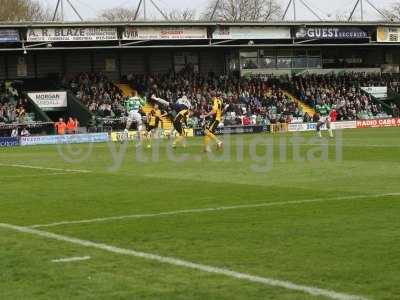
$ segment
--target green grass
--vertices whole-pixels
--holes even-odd
[[[348,294],[360,295],[372,299],[400,299],[400,128],[349,130],[343,132],[343,160],[335,161],[335,140],[329,140],[329,160],[294,161],[290,134],[273,136],[273,164],[268,173],[253,172],[254,165],[266,165],[266,161],[255,161],[248,150],[254,138],[266,138],[272,135],[231,136],[231,160],[210,161],[202,152],[202,141],[198,138],[189,139],[187,149],[175,149],[175,155],[189,154],[192,159],[178,164],[167,158],[167,142],[161,142],[159,161],[139,162],[135,159],[136,148],[130,145],[119,170],[110,172],[114,161],[107,144],[94,145],[90,157],[78,163],[68,163],[59,154],[60,148],[52,146],[0,149],[0,209],[0,222],[22,226],[135,214],[148,214],[171,211],[310,199],[366,195],[365,198],[337,200],[159,216],[146,218],[117,220],[84,224],[72,224],[38,229],[84,240],[171,257],[259,276],[278,279]],[[274,287],[129,256],[125,256],[10,230],[0,227],[0,299],[308,299],[326,299],[301,292]],[[58,171],[5,167],[5,163],[56,168],[90,170],[90,173],[64,174]],[[93,257],[88,261],[54,264],[52,259],[87,255]],[[64,153],[70,150],[83,153],[90,145],[61,146]],[[280,161],[279,140],[288,144],[286,160]],[[318,146],[302,145],[300,151],[303,157]],[[241,139],[244,145],[243,160],[236,159]],[[258,144],[257,155],[265,155],[265,145]],[[300,134],[307,144],[315,133]],[[388,192],[396,195],[377,197]],[[144,155],[150,156],[151,151],[143,150]],[[122,145],[116,144],[116,150],[120,151]]]

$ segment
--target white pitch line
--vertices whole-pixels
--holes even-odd
[[[30,228],[7,224],[0,223],[0,228],[11,230],[23,233],[30,234],[54,240],[61,241],[86,247],[98,249],[117,254],[131,256],[159,262],[160,263],[187,268],[214,274],[222,275],[238,279],[261,284],[268,286],[283,288],[289,290],[297,291],[316,296],[322,296],[330,299],[341,300],[368,300],[367,298],[360,296],[347,294],[325,289],[293,283],[292,282],[242,273],[223,268],[220,268],[187,261],[172,257],[162,256],[155,254],[147,253],[113,246],[102,243],[98,243],[48,232]]]
[[[31,169],[42,170],[57,171],[64,172],[83,173],[90,173],[93,171],[87,170],[79,170],[71,169],[53,168],[49,167],[33,166],[29,165],[13,164],[6,164],[0,163],[0,167],[20,168]]]
[[[74,262],[79,261],[83,261],[91,259],[91,257],[89,256],[85,256],[83,257],[75,257],[67,258],[55,259],[51,261],[55,263]]]
[[[208,208],[190,209],[173,211],[147,214],[138,214],[119,216],[99,218],[87,219],[82,220],[62,221],[54,223],[44,224],[40,224],[28,226],[30,228],[37,228],[54,227],[63,225],[82,224],[104,222],[120,220],[131,219],[150,218],[155,217],[176,215],[183,214],[198,213],[220,211],[241,209],[245,209],[274,206],[280,206],[298,204],[305,204],[309,203],[333,201],[348,200],[385,197],[392,196],[400,196],[400,193],[387,193],[383,194],[363,195],[346,196],[329,198],[320,198],[300,200],[273,202],[254,204],[250,204],[230,206],[216,207]]]

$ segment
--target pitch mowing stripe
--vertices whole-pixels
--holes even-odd
[[[93,171],[87,170],[82,170],[66,169],[58,168],[44,167],[27,165],[15,164],[4,164],[0,163],[0,167],[20,168],[31,169],[41,170],[56,171],[64,172],[81,173],[90,173]]]
[[[61,241],[81,246],[103,250],[112,253],[123,255],[136,257],[159,262],[160,263],[183,267],[196,270],[214,274],[222,275],[238,279],[269,286],[278,287],[290,290],[302,292],[316,296],[322,296],[330,299],[343,300],[369,300],[362,296],[352,295],[341,293],[334,291],[315,287],[296,284],[291,282],[272,278],[262,277],[234,271],[228,269],[215,267],[187,261],[172,257],[161,256],[156,254],[147,253],[113,246],[102,243],[98,243],[48,232],[35,229],[8,224],[0,223],[0,228],[16,231],[22,233],[30,234],[54,240]]]
[[[139,214],[119,216],[89,219],[70,221],[62,221],[54,223],[44,224],[40,224],[28,226],[30,228],[38,228],[53,227],[65,225],[94,223],[130,219],[134,219],[158,217],[184,214],[199,213],[221,211],[243,209],[247,209],[263,207],[302,204],[321,202],[364,199],[371,198],[376,198],[394,196],[400,196],[400,193],[386,193],[384,194],[360,195],[325,198],[320,198],[300,200],[273,202],[254,204],[228,206],[208,208],[190,209],[173,211],[147,214]]]

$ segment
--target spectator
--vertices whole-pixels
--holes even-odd
[[[311,122],[311,116],[306,112],[303,117],[303,121],[304,123],[308,123]]]
[[[55,127],[58,135],[64,135],[66,132],[67,127],[66,123],[65,123],[63,118],[60,118],[58,122],[56,124],[55,122]]]
[[[30,136],[30,132],[28,131],[26,127],[24,127],[21,132],[21,136],[24,137]]]
[[[400,111],[399,106],[394,103],[391,103],[391,107],[393,115],[393,117],[398,118],[400,117]]]
[[[15,138],[18,137],[19,133],[18,132],[18,127],[17,127],[13,128],[13,129],[11,133],[11,137]]]
[[[74,129],[75,133],[78,133],[80,125],[79,120],[76,118],[74,118],[75,128]]]
[[[75,122],[72,117],[70,117],[66,125],[66,131],[68,134],[72,134],[75,133]]]

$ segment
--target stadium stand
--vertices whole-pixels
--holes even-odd
[[[31,123],[35,121],[35,114],[31,110],[31,105],[27,97],[22,94],[11,84],[7,84],[3,81],[0,85],[0,123],[4,123],[6,124],[17,123],[22,124],[27,123]]]
[[[338,120],[344,120],[367,119],[378,117],[388,117],[380,104],[376,102],[366,93],[362,91],[361,87],[386,86],[395,87],[397,84],[393,77],[385,77],[379,74],[349,73],[338,75],[333,74],[321,75],[308,75],[297,76],[293,78],[294,89],[297,97],[302,101],[308,104],[321,114],[324,115],[329,111],[332,106],[335,106],[338,112]]]
[[[290,116],[303,118],[304,113],[299,105],[282,90],[281,86],[282,84],[279,79],[248,79],[234,75],[228,76],[211,73],[204,75],[192,72],[187,69],[185,69],[178,73],[170,73],[162,75],[153,74],[151,75],[136,75],[130,74],[127,77],[132,87],[141,93],[154,94],[170,102],[185,96],[191,101],[195,115],[194,122],[196,125],[199,116],[210,110],[209,104],[210,94],[210,90],[216,90],[220,92],[225,104],[229,105],[225,118],[225,122],[231,125],[237,125],[245,123],[244,121],[249,117],[252,124],[267,122],[281,118]]]
[[[211,90],[216,90],[220,92],[225,104],[228,105],[224,120],[225,125],[267,125],[276,123],[303,122],[311,121],[315,111],[325,116],[334,105],[338,112],[338,120],[368,119],[388,116],[381,105],[361,90],[361,86],[388,86],[393,93],[398,91],[398,80],[394,77],[385,77],[385,75],[356,73],[337,75],[309,75],[295,76],[289,81],[289,77],[269,78],[247,78],[236,75],[226,75],[216,74],[211,72],[205,75],[194,72],[189,68],[185,68],[180,72],[176,73],[136,75],[132,74],[127,75],[125,84],[115,83],[101,73],[81,73],[70,78],[64,77],[64,83],[84,105],[88,107],[89,111],[98,117],[103,119],[122,118],[126,113],[123,103],[135,90],[149,98],[154,94],[172,103],[185,95],[191,102],[194,114],[189,126],[195,127],[200,125],[200,116],[210,109],[209,99]],[[171,125],[167,120],[163,120],[168,129]],[[146,106],[144,111],[148,112],[150,107]]]
[[[88,107],[90,112],[101,117],[120,117],[123,115],[124,111],[123,103],[124,99],[122,92],[114,83],[101,73],[81,73],[71,78],[67,76],[63,79],[63,84],[69,88],[80,101]]]

